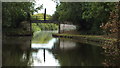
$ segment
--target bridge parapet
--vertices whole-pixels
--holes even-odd
[[[58,25],[59,21],[55,20],[32,20],[31,23],[57,23]]]

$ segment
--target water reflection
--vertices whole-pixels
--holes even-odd
[[[33,53],[32,55],[34,60],[32,64],[32,66],[59,66],[58,60],[56,59],[55,58],[52,53],[47,50],[43,49],[38,49],[40,50],[36,53]]]
[[[32,47],[31,45],[32,48],[41,49],[43,48],[48,49],[52,49],[53,45],[54,47],[54,42],[56,42],[56,39],[54,38],[52,39],[47,43],[46,44],[36,43],[32,43]]]
[[[47,31],[44,31],[40,32],[36,32],[34,35],[31,48],[39,51],[32,53],[33,58],[33,62],[31,66],[60,66],[57,59],[56,60],[54,56],[49,50],[53,48],[54,44],[57,40],[58,39],[52,38],[52,35],[50,35],[54,32]],[[35,42],[40,41],[37,43]]]
[[[71,47],[71,43],[73,43],[73,42],[72,42],[69,40],[64,40],[63,42],[63,39],[60,39],[59,42],[56,43],[56,44],[58,43],[58,45],[53,48],[52,52],[57,59],[58,59],[61,66],[103,66],[102,62],[104,61],[104,55],[100,53],[104,52],[103,51],[101,47],[89,45],[87,44],[83,44],[75,42],[74,41],[74,45]],[[64,45],[65,44],[67,45]]]
[[[37,31],[39,32],[35,32],[33,36],[32,43],[39,43],[44,44],[49,42],[52,38],[52,33],[58,32],[56,31]]]
[[[26,66],[31,65],[32,61],[30,61],[30,56],[31,58],[30,54],[32,54],[30,52],[31,42],[30,38],[31,39],[30,37],[7,37],[3,38],[2,55],[2,61],[3,59],[2,64],[4,66]]]
[[[53,32],[49,32],[45,31],[47,32],[37,32],[37,34],[34,34],[33,39],[31,42],[32,37],[3,37],[3,50],[2,57],[3,63],[2,61],[3,66],[119,66],[120,62],[119,63],[120,57],[120,50],[119,46],[116,45],[119,43],[115,42],[114,41],[111,45],[109,42],[105,43],[103,47],[93,45],[78,43],[80,42],[74,42],[76,41],[63,39],[52,38],[51,33]],[[43,38],[44,40],[44,41],[42,40]],[[46,37],[43,37],[44,36]]]

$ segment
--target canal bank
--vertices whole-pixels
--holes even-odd
[[[53,37],[58,38],[62,38],[69,39],[82,43],[91,44],[92,45],[103,46],[105,44],[110,45],[116,42],[118,40],[114,38],[106,38],[102,36],[90,35],[82,35],[68,34],[52,34]]]

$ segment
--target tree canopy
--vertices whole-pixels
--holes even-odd
[[[115,3],[111,3],[107,2],[103,3],[105,2],[97,3],[99,2],[69,2],[71,3],[67,2],[63,2],[59,5],[57,5],[55,14],[53,15],[53,19],[56,19],[60,21],[69,21],[78,26],[78,30],[87,34],[102,34],[102,32],[100,26],[102,23],[108,21],[109,13],[110,12],[113,10],[115,10]]]
[[[36,8],[34,8],[35,4],[32,2],[3,2],[2,7],[2,13],[3,23],[3,27],[9,27],[13,28],[18,27],[20,26],[20,22],[23,22],[21,21],[27,20],[28,16],[28,13],[32,14],[33,12],[37,11],[37,10],[42,8],[42,6],[40,6]]]

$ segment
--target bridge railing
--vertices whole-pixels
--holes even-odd
[[[42,20],[32,20],[31,23],[54,23],[58,24],[60,22],[56,20],[44,20],[46,21]]]

